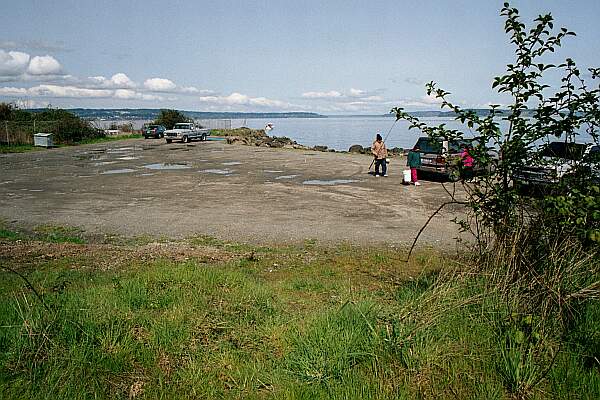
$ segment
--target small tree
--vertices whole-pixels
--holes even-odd
[[[463,182],[468,195],[469,208],[479,227],[490,228],[495,244],[506,235],[511,236],[516,228],[526,225],[532,215],[545,215],[542,209],[535,210],[542,213],[530,213],[532,201],[521,196],[512,183],[511,175],[528,160],[539,157],[537,144],[555,137],[570,142],[576,138],[580,129],[585,128],[587,133],[598,143],[600,112],[599,103],[600,85],[589,89],[574,61],[570,59],[559,65],[546,64],[541,60],[544,55],[560,46],[564,37],[575,34],[563,28],[553,36],[553,19],[550,14],[542,15],[535,19],[536,25],[528,31],[520,21],[518,10],[505,3],[501,15],[506,18],[505,29],[515,47],[516,63],[507,65],[507,74],[495,78],[492,87],[513,97],[513,102],[509,107],[510,113],[504,119],[509,122],[507,131],[501,130],[497,117],[501,115],[498,111],[499,106],[492,105],[487,116],[481,117],[471,110],[465,110],[449,101],[450,93],[438,88],[434,81],[427,84],[427,93],[441,100],[441,108],[448,108],[454,112],[457,120],[476,132],[475,138],[481,145],[474,148],[472,154],[479,166],[490,172],[472,183]],[[408,120],[411,128],[418,128],[434,139],[460,140],[467,136],[462,130],[447,129],[444,125],[430,126],[398,108],[391,109],[398,119]],[[558,91],[549,94],[552,88],[543,82],[544,75],[554,70],[564,70],[562,84]],[[598,230],[598,217],[593,214],[599,211],[594,206],[585,210],[589,213],[586,230],[587,239],[595,240]],[[590,179],[581,179],[575,189],[595,192],[598,184]],[[589,72],[591,80],[596,80],[600,73],[600,69],[591,68]],[[493,151],[499,151],[500,157],[492,157]],[[552,236],[558,232],[548,232]]]
[[[177,110],[162,109],[159,115],[154,122],[156,124],[162,125],[171,130],[176,123],[185,122],[191,122],[190,118],[186,117],[183,113]]]
[[[427,93],[441,100],[441,107],[450,109],[464,126],[475,132],[475,139],[480,145],[470,151],[475,161],[487,173],[469,182],[462,181],[467,200],[454,198],[454,191],[448,190],[452,197],[449,202],[467,205],[467,218],[459,222],[463,230],[472,232],[477,240],[479,258],[477,263],[491,283],[490,288],[504,296],[512,331],[519,333],[506,340],[509,346],[516,345],[523,356],[548,361],[553,350],[552,341],[547,339],[568,329],[568,320],[574,309],[587,299],[600,297],[600,267],[597,259],[600,240],[600,190],[598,180],[588,172],[599,169],[598,160],[583,171],[578,171],[554,191],[536,199],[522,195],[511,179],[513,173],[529,161],[540,157],[538,144],[558,138],[568,143],[574,141],[583,129],[598,143],[600,115],[600,69],[589,68],[589,78],[596,86],[588,86],[574,61],[569,58],[559,65],[545,63],[544,58],[562,44],[563,39],[575,34],[564,28],[555,32],[552,15],[539,15],[529,31],[520,20],[518,10],[505,3],[500,14],[505,18],[505,30],[515,48],[515,62],[508,65],[504,75],[495,78],[491,87],[512,97],[508,115],[501,113],[498,106],[492,105],[487,116],[480,116],[472,110],[463,109],[450,101],[450,94],[431,82],[426,85]],[[408,121],[411,129],[419,129],[433,139],[459,140],[469,136],[461,129],[447,129],[444,125],[430,126],[398,107],[391,110],[400,119]],[[510,383],[521,397],[543,377],[543,372],[530,380]],[[561,87],[551,88],[545,79],[550,71],[554,74],[562,71]],[[498,121],[499,116],[508,121],[508,128],[503,130]]]

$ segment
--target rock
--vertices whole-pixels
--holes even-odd
[[[364,155],[365,149],[360,145],[356,144],[351,146],[350,147],[348,151],[351,153],[363,153]]]

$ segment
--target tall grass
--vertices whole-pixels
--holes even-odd
[[[538,369],[538,354],[528,363],[527,349],[507,327],[508,306],[502,306],[501,294],[489,291],[486,279],[459,266],[458,260],[425,250],[407,265],[401,261],[406,255],[387,250],[342,246],[329,250],[318,245],[272,248],[232,244],[208,238],[194,238],[189,245],[216,249],[230,253],[224,262],[191,259],[181,263],[165,258],[147,262],[133,259],[105,270],[94,256],[85,254],[86,244],[79,244],[82,254],[68,260],[4,255],[2,262],[22,271],[38,290],[51,311],[47,311],[21,280],[5,271],[0,272],[0,391],[4,398],[246,398],[265,399],[510,398],[521,392],[533,397],[567,396],[574,391],[582,397],[595,398],[600,394],[598,367],[598,305],[590,302],[570,320],[570,334],[562,340],[553,363],[534,390],[523,390],[531,379],[538,380],[544,369]]]

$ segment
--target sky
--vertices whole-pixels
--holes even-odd
[[[514,56],[499,13],[504,1],[481,0],[359,1],[350,0],[288,1],[176,0],[172,1],[0,0],[2,4],[0,31],[0,102],[13,102],[21,107],[106,108],[170,108],[194,111],[280,112],[302,111],[329,114],[384,114],[397,105],[408,110],[439,110],[438,101],[426,95],[425,84],[431,80],[452,94],[451,100],[464,107],[484,108],[491,104],[505,104],[510,100],[491,90],[493,77],[503,73]],[[568,38],[553,56],[557,62],[571,56],[582,70],[600,66],[600,0],[515,0],[510,4],[520,10],[523,22],[528,24],[541,13],[552,12],[557,27],[565,26],[578,34]]]

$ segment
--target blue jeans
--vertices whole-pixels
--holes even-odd
[[[387,169],[387,165],[385,157],[384,159],[376,159],[375,162],[375,175],[382,175],[386,175]],[[380,174],[379,173],[379,169],[380,165],[382,169],[382,173]]]

